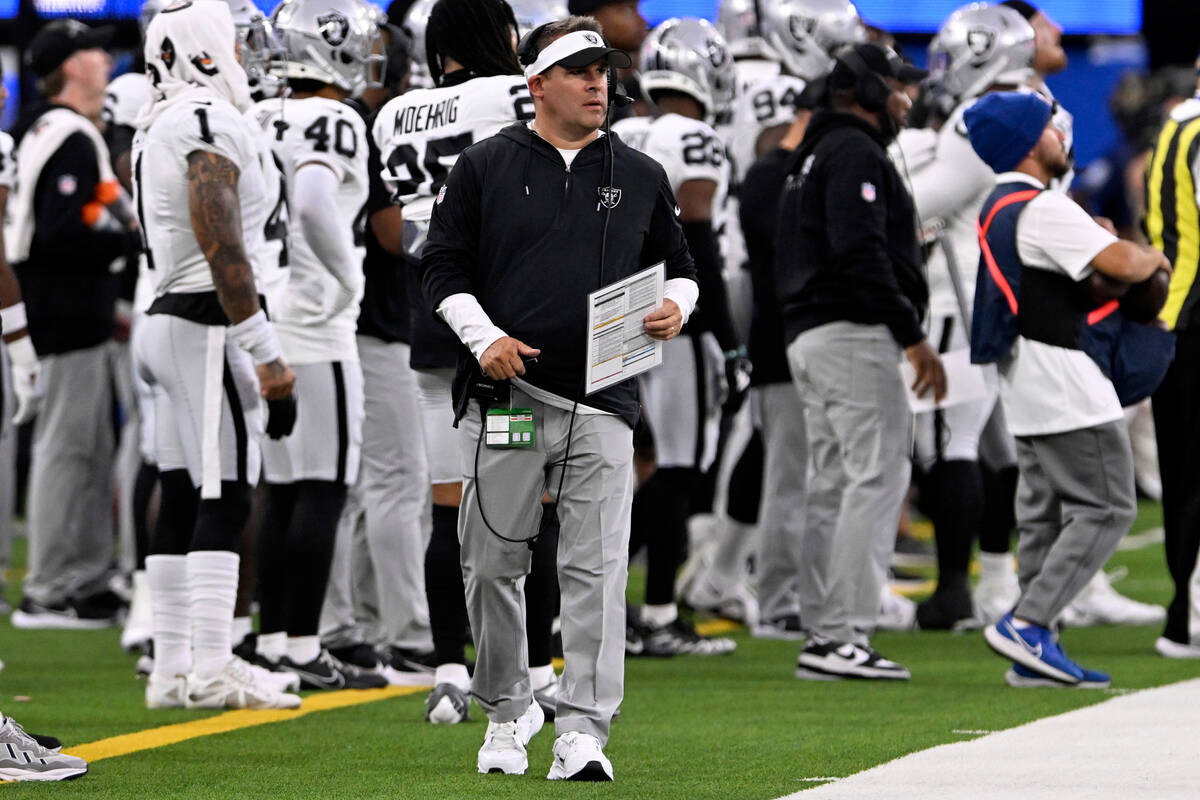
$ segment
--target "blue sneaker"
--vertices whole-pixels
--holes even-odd
[[[993,625],[986,627],[984,633],[986,642],[997,653],[1043,676],[1071,685],[1078,684],[1084,677],[1084,671],[1067,657],[1049,629],[1034,624],[1017,629],[1011,611]]]
[[[1106,673],[1082,668],[1084,676],[1078,683],[1070,684],[1046,677],[1015,662],[1005,675],[1005,680],[1008,685],[1017,688],[1033,688],[1040,687],[1063,688],[1100,689],[1108,688],[1111,684],[1111,679]]]

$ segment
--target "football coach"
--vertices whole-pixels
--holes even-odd
[[[436,199],[422,260],[423,286],[431,305],[463,341],[454,390],[460,437],[464,490],[459,532],[468,611],[477,653],[471,692],[490,720],[477,763],[480,772],[524,773],[528,766],[526,746],[543,724],[544,713],[533,700],[527,662],[523,587],[546,491],[557,501],[561,531],[558,552],[564,667],[555,720],[557,736],[549,779],[612,780],[612,767],[602,750],[623,692],[625,599],[632,490],[632,429],[639,415],[636,381],[625,381],[584,396],[589,292],[665,261],[665,302],[642,320],[645,333],[659,341],[675,337],[695,306],[698,290],[672,190],[661,166],[604,131],[610,102],[609,69],[629,66],[628,56],[609,47],[591,17],[571,17],[536,28],[520,44],[519,55],[534,103],[534,120],[514,124],[463,151]],[[510,423],[533,435],[516,446],[493,442],[517,437],[484,435]]]

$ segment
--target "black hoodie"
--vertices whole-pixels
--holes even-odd
[[[928,288],[917,238],[917,220],[911,195],[888,157],[884,133],[854,115],[821,110],[813,116],[803,140],[788,162],[788,175],[781,198],[774,271],[788,342],[807,330],[835,321],[887,325],[900,347],[909,347],[925,338],[920,324],[928,301]]]
[[[473,293],[498,328],[541,352],[536,363],[528,365],[524,380],[541,389],[621,416],[633,427],[639,414],[636,382],[626,381],[585,397],[582,393],[585,379],[587,294],[663,260],[667,278],[696,278],[667,176],[657,162],[625,145],[617,136],[601,136],[580,150],[568,170],[559,152],[520,121],[463,151],[434,206],[427,242],[422,255],[423,287],[433,310],[454,293]],[[467,377],[478,365],[464,346],[460,352],[455,390],[456,408],[462,410]],[[610,216],[600,201],[600,188],[612,186],[621,192]]]

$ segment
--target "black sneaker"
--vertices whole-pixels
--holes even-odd
[[[65,602],[61,603],[39,604],[27,597],[21,601],[17,610],[12,613],[11,620],[13,626],[19,629],[45,629],[98,630],[113,626],[118,622],[115,612],[107,616],[95,616],[92,609],[86,609],[86,614],[81,614],[75,606]]]
[[[792,613],[769,619],[761,620],[752,627],[752,635],[756,638],[803,641],[807,636],[799,614]]]
[[[381,662],[377,653],[371,646],[363,643],[337,648],[327,648],[331,655],[342,664],[352,665],[363,669],[378,670],[381,666]]]
[[[369,668],[353,662],[342,659],[332,651],[326,651],[338,668],[346,678],[346,688],[357,689],[383,688],[389,685],[387,679],[382,672],[381,666],[377,660]],[[368,646],[367,651],[373,653]],[[350,648],[342,648],[343,651]]]
[[[707,656],[728,654],[736,650],[736,643],[731,639],[720,637],[711,638],[702,636],[696,632],[694,626],[679,618],[664,626],[641,625],[639,630],[643,643],[642,655],[656,657],[668,657],[680,654]]]
[[[833,680],[847,678],[897,680],[909,680],[911,675],[908,669],[883,657],[868,646],[862,646],[847,642],[837,642],[812,636],[799,654],[796,673],[797,678],[809,680]]]
[[[952,589],[939,587],[928,599],[916,606],[916,620],[920,630],[964,630],[976,624],[971,594],[966,588]]]
[[[625,643],[625,652],[627,656],[637,656],[642,655],[644,648],[644,643],[637,626],[631,621],[627,621]]]
[[[365,680],[358,674],[352,674],[334,659],[327,650],[323,649],[317,658],[304,664],[297,664],[286,656],[281,659],[279,665],[281,669],[292,672],[300,676],[302,689],[327,690],[377,688],[387,685],[386,679],[377,674],[373,674],[373,680]]]
[[[432,686],[434,682],[434,674],[437,659],[434,652],[422,652],[389,645],[378,653],[383,664],[382,672],[389,684],[408,686]]]

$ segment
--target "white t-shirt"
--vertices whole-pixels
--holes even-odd
[[[1097,426],[1124,418],[1114,385],[1084,351],[1058,347],[1018,337],[1011,355],[999,364],[1001,399],[1010,432],[1016,436],[1048,435]],[[1091,274],[1093,258],[1118,239],[1093,221],[1086,211],[1064,194],[1046,190],[1032,200],[1020,214],[1017,225],[1017,249],[1024,266],[1062,272],[1077,282]],[[998,183],[1021,181],[1037,188],[1046,188],[1029,175],[1014,172],[999,175]]]
[[[290,363],[301,364],[359,360],[355,335],[363,282],[362,263],[365,252],[363,237],[368,189],[366,126],[361,117],[348,105],[321,96],[262,103],[258,110],[267,112],[259,117],[264,131],[276,131],[270,142],[284,170],[288,192],[294,191],[297,169],[314,163],[333,172],[339,184],[335,200],[338,224],[354,263],[337,267],[339,272],[352,275],[357,283],[357,300],[330,318],[329,311],[338,296],[339,284],[330,268],[320,261],[299,226],[292,224],[285,296],[272,313],[285,357]],[[295,209],[294,199],[287,206]]]
[[[215,96],[181,102],[163,111],[148,129],[137,133],[133,145],[133,166],[135,199],[157,276],[156,295],[214,291],[211,269],[198,243],[190,219],[187,155],[197,151],[216,153],[231,161],[239,170],[237,189],[241,207],[241,220],[246,253],[257,282],[262,271],[263,230],[270,207],[266,203],[266,189],[260,161],[258,132],[231,103]]]

